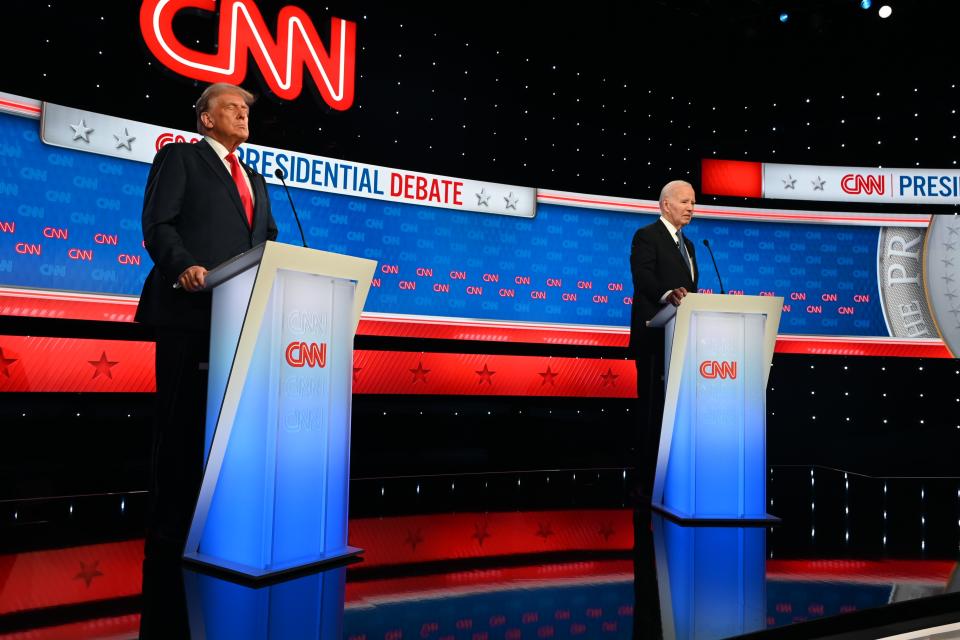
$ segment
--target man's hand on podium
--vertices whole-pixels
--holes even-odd
[[[205,284],[205,277],[207,273],[207,269],[199,265],[194,265],[183,271],[178,278],[177,283],[173,286],[176,288],[182,288],[189,292],[196,292],[202,290]]]
[[[688,292],[684,287],[680,287],[670,292],[666,300],[675,306],[679,306],[682,298],[686,296]]]

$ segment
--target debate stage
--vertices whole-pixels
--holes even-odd
[[[143,513],[146,497],[143,492],[21,503],[14,526],[5,525],[0,586],[0,637],[9,638],[159,638],[649,638],[849,638],[880,638],[911,630],[960,622],[960,587],[956,579],[960,484],[956,479],[874,478],[822,467],[788,466],[770,468],[769,499],[782,524],[772,527],[683,527],[630,502],[631,470],[611,469],[359,479],[352,481],[351,543],[367,549],[361,561],[256,586],[226,580],[162,556],[143,564]],[[929,505],[954,503],[950,515]]]
[[[596,2],[580,12],[532,3],[401,3],[282,0],[143,0],[123,3],[47,0],[8,7],[0,101],[0,640],[244,639],[443,640],[666,638],[670,640],[960,638],[960,221],[959,88],[949,74],[917,73],[952,61],[960,8],[945,3],[817,2]],[[186,550],[145,544],[157,395],[155,330],[133,319],[148,275],[161,258],[142,213],[154,159],[195,151],[207,117],[229,106],[248,135],[229,138],[248,175],[220,174],[209,212],[235,199],[243,216],[226,219],[217,256],[187,255],[182,260],[218,272],[210,357],[188,373],[208,389],[204,428],[209,455]],[[673,274],[689,271],[694,291],[673,314],[654,310],[669,339],[659,475],[651,489],[639,475],[644,421],[630,336]],[[643,287],[652,254],[642,248],[647,227],[661,233],[657,283]],[[212,82],[236,83],[230,106],[197,99]],[[167,218],[175,237],[203,218],[176,204]],[[252,241],[273,219],[276,242]]]

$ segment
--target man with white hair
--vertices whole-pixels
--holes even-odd
[[[645,325],[665,304],[680,305],[687,293],[696,292],[699,273],[693,244],[681,231],[692,220],[695,203],[695,193],[691,184],[676,179],[666,184],[661,191],[659,202],[661,217],[652,224],[639,229],[633,237],[630,260],[634,289],[629,350],[636,360],[640,424],[637,436],[637,490],[646,498],[651,497],[659,445],[663,407],[664,333],[663,328],[650,328]]]

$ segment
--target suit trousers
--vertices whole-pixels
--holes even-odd
[[[209,349],[209,332],[159,327],[156,331],[156,369],[157,391],[152,443],[150,495],[146,554],[154,550],[182,553],[202,480]]]
[[[638,410],[636,438],[637,491],[644,496],[652,496],[660,440],[664,401],[664,333],[662,329],[647,329],[636,359]]]

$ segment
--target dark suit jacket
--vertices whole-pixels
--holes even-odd
[[[671,234],[661,220],[657,219],[654,223],[638,230],[633,237],[630,260],[634,289],[631,322],[630,349],[632,353],[637,354],[652,346],[649,339],[651,332],[645,325],[663,306],[659,301],[665,292],[683,286],[690,292],[696,292],[699,272],[693,243],[684,235],[685,243],[694,266],[693,278]]]
[[[209,292],[190,293],[172,287],[180,274],[190,266],[199,265],[209,269],[267,240],[274,240],[279,232],[272,217],[265,179],[247,166],[243,165],[250,179],[255,203],[252,229],[248,226],[237,188],[225,166],[209,143],[203,140],[194,144],[186,143],[167,144],[157,153],[148,176],[142,215],[142,226],[146,248],[155,264],[145,281],[136,316],[137,321],[153,325],[199,330],[209,330],[211,296]]]

